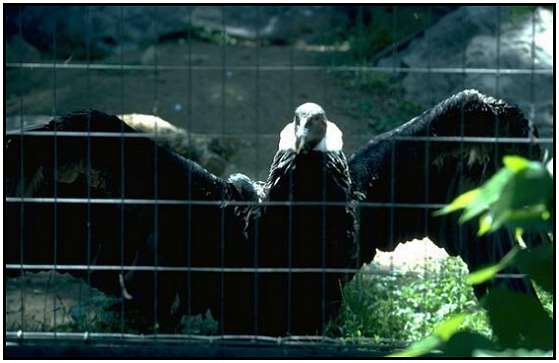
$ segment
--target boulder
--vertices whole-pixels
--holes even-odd
[[[528,117],[533,120],[543,136],[553,136],[553,106],[554,102],[553,65],[554,41],[553,43],[554,15],[551,9],[540,7],[504,7],[464,6],[445,16],[416,38],[411,40],[395,57],[391,56],[379,60],[378,65],[388,67],[394,66],[408,68],[455,68],[504,69],[501,74],[479,72],[457,73],[425,73],[403,72],[398,75],[406,97],[426,108],[431,106],[453,93],[466,88],[473,88],[489,95],[504,99],[520,106]],[[523,74],[506,73],[506,69],[524,70]]]
[[[187,37],[190,28],[194,39],[201,37],[205,40],[221,41],[221,33],[224,29],[228,36],[248,40],[262,39],[277,44],[287,44],[297,40],[316,41],[324,37],[324,33],[330,30],[333,24],[342,25],[347,17],[346,12],[340,12],[330,6],[276,6],[272,7],[250,6],[59,6],[34,6],[11,5],[6,7],[6,34],[9,42],[15,36],[20,36],[33,46],[50,57],[55,56],[59,59],[91,59],[107,57],[120,49],[121,45],[125,49],[143,49],[164,40]]]
[[[342,27],[348,24],[348,12],[331,6],[269,6],[265,7],[245,6],[224,7],[214,6],[198,6],[192,10],[192,25],[212,31],[221,31],[225,28],[228,35],[244,39],[254,40],[261,39],[276,44],[290,44],[294,42],[316,43],[322,39],[325,33],[330,32],[335,25]]]
[[[6,32],[9,42],[14,35],[19,35],[32,45],[44,53],[64,59],[71,57],[75,59],[85,59],[89,55],[90,59],[101,58],[110,54],[121,45],[126,48],[140,49],[156,42],[162,35],[183,30],[187,27],[189,8],[173,6],[155,7],[149,6],[17,6],[6,6]]]
[[[416,239],[398,244],[396,248],[390,252],[385,252],[377,249],[373,260],[366,268],[380,273],[389,274],[411,274],[421,275],[429,273],[434,275],[441,267],[442,260],[449,258],[449,256],[445,250],[436,246],[428,237],[420,240]]]

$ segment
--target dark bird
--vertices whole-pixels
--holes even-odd
[[[318,104],[306,103],[296,108],[293,120],[281,132],[278,151],[274,157],[265,186],[265,202],[288,202],[283,205],[263,205],[258,211],[250,226],[254,233],[258,233],[259,266],[277,268],[313,268],[314,272],[301,272],[293,273],[289,271],[260,275],[258,288],[259,304],[258,314],[260,322],[258,331],[273,335],[317,335],[323,333],[326,323],[336,316],[341,300],[340,286],[347,276],[339,272],[333,272],[325,269],[343,269],[355,267],[351,260],[354,255],[354,216],[351,193],[351,181],[347,161],[342,149],[342,133],[336,125],[328,120],[324,111]]]
[[[173,321],[177,315],[204,313],[208,308],[220,324],[220,332],[270,335],[322,334],[330,319],[335,318],[341,301],[341,287],[363,263],[372,261],[376,250],[392,251],[398,243],[427,236],[451,255],[459,255],[472,270],[500,259],[513,245],[513,237],[503,231],[479,238],[474,223],[459,225],[456,216],[433,217],[433,211],[463,192],[480,185],[499,169],[503,155],[515,154],[539,160],[541,151],[535,143],[514,143],[506,138],[537,137],[519,108],[504,102],[468,89],[452,96],[401,126],[374,138],[345,161],[341,130],[328,120],[322,107],[311,103],[296,108],[294,119],[284,129],[264,187],[240,174],[223,180],[123,123],[119,118],[95,111],[70,114],[30,130],[30,135],[7,135],[4,158],[5,208],[4,255],[6,264],[92,266],[81,275],[105,292],[123,295],[124,301],[139,303],[150,319]],[[507,278],[504,282],[517,290],[530,291],[523,280]],[[119,266],[115,271],[96,271],[94,266]],[[230,267],[250,268],[236,273],[219,269]],[[152,271],[155,266],[183,269]],[[79,137],[72,132],[91,133],[91,137]],[[279,269],[259,272],[252,267]],[[475,292],[482,294],[485,286],[479,286]],[[120,266],[137,267],[137,272]]]
[[[539,146],[533,144],[491,143],[476,140],[460,141],[460,137],[511,137],[526,138],[530,136],[529,123],[518,108],[471,90],[466,90],[449,98],[398,128],[376,137],[350,157],[348,164],[342,150],[342,134],[335,124],[327,120],[324,110],[316,104],[308,103],[296,108],[294,120],[281,131],[278,151],[275,155],[265,187],[265,201],[292,203],[285,206],[262,206],[250,227],[259,231],[259,265],[266,267],[357,269],[374,258],[376,250],[391,251],[400,243],[416,238],[428,237],[453,256],[459,255],[472,271],[501,259],[514,244],[513,238],[505,231],[482,237],[477,237],[477,226],[470,224],[460,226],[456,216],[433,217],[434,205],[444,205],[463,192],[480,185],[497,171],[505,154],[516,154],[540,158]],[[323,333],[328,321],[336,317],[341,299],[341,289],[349,274],[319,271],[312,273],[289,273],[261,276],[259,285],[261,302],[259,312],[266,332],[275,335],[287,333],[298,335]],[[512,278],[505,281],[513,289],[532,292],[526,281]],[[488,286],[478,284],[475,291],[479,297]],[[314,202],[320,205],[305,205],[304,202]],[[443,137],[459,137],[445,141]]]

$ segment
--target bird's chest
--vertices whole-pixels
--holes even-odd
[[[344,193],[340,189],[334,179],[335,177],[329,167],[327,157],[321,153],[308,153],[299,155],[286,165],[284,171],[278,181],[276,186],[270,195],[270,199],[276,201],[293,201],[297,203],[306,201],[316,205],[321,202],[337,200],[343,200]]]

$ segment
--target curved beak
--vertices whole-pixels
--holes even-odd
[[[296,133],[295,147],[295,151],[298,155],[300,153],[304,146],[306,141],[307,131],[305,128],[301,128],[301,130],[298,130]]]

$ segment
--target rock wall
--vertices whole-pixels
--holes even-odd
[[[325,6],[177,6],[16,6],[6,6],[6,34],[9,40],[15,36],[21,36],[30,44],[45,53],[56,52],[57,58],[75,57],[86,58],[88,52],[90,58],[102,58],[123,47],[127,49],[141,49],[154,44],[161,40],[187,35],[190,27],[196,27],[205,32],[226,32],[228,36],[249,40],[261,39],[274,44],[291,44],[294,40],[312,42],[323,37],[324,33],[329,31],[333,24],[344,27],[348,21],[348,10]],[[191,36],[195,37],[200,35],[192,32]]]
[[[505,99],[520,106],[529,118],[533,120],[542,135],[553,136],[553,119],[554,95],[553,72],[553,50],[554,14],[552,10],[540,7],[533,10],[526,8],[522,10],[505,7],[464,6],[442,18],[419,37],[413,40],[394,57],[385,57],[378,62],[379,66],[413,67],[503,69],[502,74],[494,74],[490,72],[446,73],[400,73],[398,77],[402,84],[407,98],[427,107],[431,106],[450,94],[465,88],[474,88],[490,95]],[[506,69],[516,69],[526,71],[522,74],[507,73]],[[532,68],[537,72],[531,73]]]

